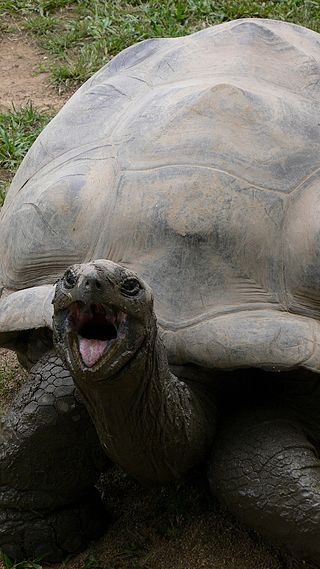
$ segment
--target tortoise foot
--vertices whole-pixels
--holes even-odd
[[[98,492],[94,488],[81,502],[75,503],[63,509],[49,513],[11,510],[1,510],[0,515],[0,549],[11,558],[17,561],[29,559],[35,559],[48,562],[56,562],[61,561],[71,554],[78,553],[87,547],[90,541],[99,538],[106,530],[108,522],[108,517]]]
[[[212,491],[222,504],[226,506],[232,514],[286,553],[311,562],[320,568],[320,462],[316,448],[309,441],[299,422],[288,416],[278,416],[278,410],[248,412],[239,417],[229,418],[228,422],[221,430],[215,444],[209,470],[209,480]]]

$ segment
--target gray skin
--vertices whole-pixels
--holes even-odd
[[[319,288],[320,262],[319,135],[320,62],[319,35],[285,22],[249,19],[226,23],[185,38],[149,40],[124,51],[81,87],[39,137],[17,172],[0,215],[0,345],[13,349],[31,375],[2,422],[0,453],[0,547],[15,559],[40,557],[55,561],[86,546],[89,540],[104,533],[108,521],[95,486],[100,473],[113,461],[144,483],[160,483],[179,478],[198,465],[207,468],[211,491],[232,513],[271,542],[320,565],[319,384],[320,359]]]

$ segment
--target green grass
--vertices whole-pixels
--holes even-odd
[[[39,111],[33,108],[32,103],[18,109],[13,108],[12,111],[0,113],[0,168],[7,169],[15,169],[20,163],[27,151],[38,135],[50,119],[50,115]]]
[[[2,562],[5,569],[42,569],[42,565],[35,561],[29,561],[31,562],[26,561],[18,562],[17,563],[10,560],[10,558],[6,555],[2,553],[0,555],[0,559]]]
[[[0,181],[0,207],[3,205],[7,189],[8,189],[9,184],[8,182]]]
[[[15,562],[10,559],[6,554],[0,553],[0,562],[1,560],[5,569],[43,569],[43,565],[40,564],[36,561],[29,561]],[[118,569],[114,566],[110,565],[106,566],[102,566],[96,558],[92,555],[88,555],[82,564],[80,569]],[[143,569],[141,565],[133,564],[131,569]],[[68,568],[68,561],[62,564],[62,567]]]
[[[132,44],[147,38],[164,36],[173,37],[187,34],[200,29],[205,26],[216,24],[229,20],[251,16],[287,20],[309,27],[317,31],[320,31],[320,0],[272,0],[266,1],[236,0],[133,0],[129,1],[117,0],[110,2],[103,0],[0,0],[0,12],[20,19],[19,26],[36,36],[40,44],[51,56],[51,64],[47,67],[51,72],[54,83],[60,87],[74,87],[86,79],[118,52]]]
[[[72,1],[73,0],[0,0],[0,10],[2,14],[6,15],[27,15],[31,13],[42,15],[46,15],[60,8],[76,3],[76,0]]]
[[[101,569],[101,567],[99,564],[99,563],[93,555],[88,555],[86,559],[84,561],[82,565],[81,569]]]
[[[18,110],[14,108],[10,111],[0,113],[0,205],[2,205],[6,190],[12,177],[14,172],[20,164],[26,153],[38,135],[51,118],[52,114],[47,112],[41,112],[37,110],[30,103]]]
[[[0,394],[2,390],[2,386],[12,380],[13,380],[14,376],[14,370],[13,370],[8,367],[4,370],[5,369],[0,369]]]

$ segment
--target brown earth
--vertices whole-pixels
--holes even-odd
[[[39,73],[38,71],[40,64],[47,64],[47,57],[36,46],[30,39],[25,37],[22,33],[5,33],[0,31],[0,111],[11,109],[13,104],[17,109],[31,100],[34,106],[42,110],[46,108],[54,108],[58,110],[63,104],[66,98],[58,94],[48,83],[48,73]]]
[[[112,518],[109,531],[103,539],[93,545],[84,553],[61,565],[51,565],[52,569],[64,568],[75,569],[87,568],[114,569],[305,569],[312,567],[303,562],[280,558],[277,552],[263,544],[257,537],[240,527],[218,508],[209,495],[205,480],[200,477],[177,485],[154,489],[145,489],[127,477],[115,467],[106,475],[101,483],[104,489],[106,504]],[[45,57],[31,41],[20,33],[2,34],[0,41],[0,109],[10,108],[13,103],[17,108],[31,99],[34,106],[41,109],[49,106],[57,109],[62,106],[64,99],[48,86],[48,74],[36,74],[37,65],[46,61]],[[12,353],[1,349],[0,354],[1,401],[3,406],[9,402],[25,375]],[[0,563],[0,568],[4,569],[4,565]]]

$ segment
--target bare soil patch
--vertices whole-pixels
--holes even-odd
[[[48,73],[38,73],[39,65],[47,63],[47,58],[35,45],[32,41],[21,32],[7,34],[1,33],[0,38],[0,110],[4,111],[10,109],[14,105],[17,109],[31,100],[34,106],[41,109],[50,108],[59,109],[68,97],[67,95],[60,95],[49,85],[48,78]]]
[[[283,564],[279,560],[277,554],[260,541],[255,536],[251,536],[225,515],[213,501],[207,489],[205,478],[200,477],[183,483],[179,486],[173,485],[168,487],[148,489],[128,478],[118,469],[114,468],[104,477],[104,489],[107,507],[111,515],[110,529],[105,536],[86,553],[78,556],[68,564],[68,569],[83,569],[88,553],[95,559],[99,560],[98,568],[109,569],[283,569]]]
[[[27,375],[26,371],[21,367],[14,352],[0,348],[0,413],[4,411],[8,406],[24,381]]]

